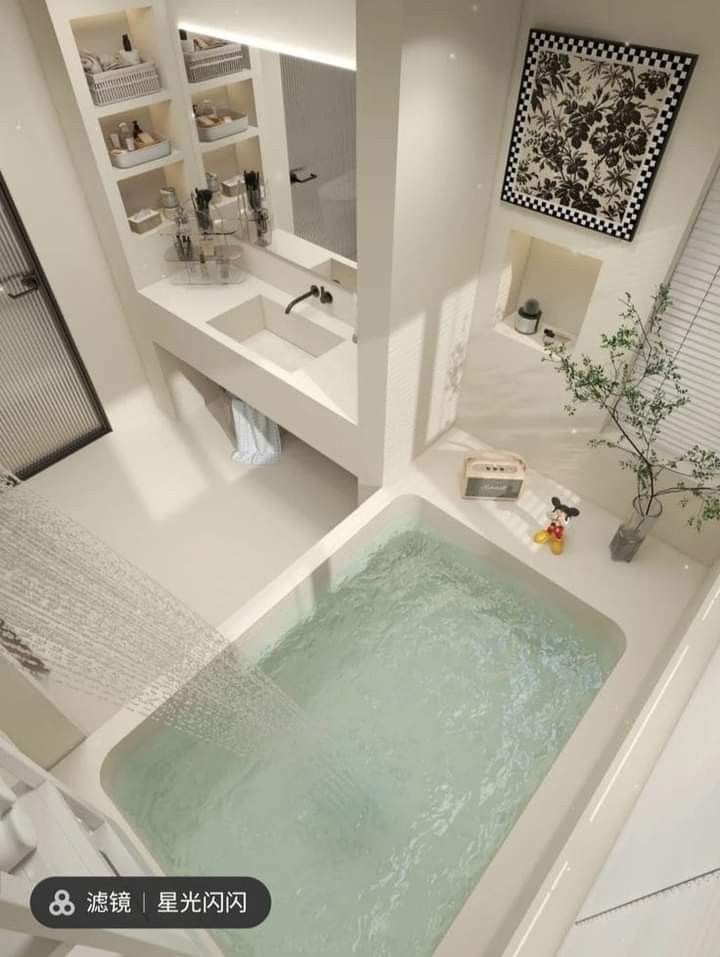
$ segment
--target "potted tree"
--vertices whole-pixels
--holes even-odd
[[[614,333],[601,338],[602,360],[596,361],[584,354],[574,358],[563,343],[546,345],[546,357],[563,377],[570,398],[564,409],[572,416],[580,404],[593,404],[607,414],[613,427],[608,434],[590,440],[590,446],[614,449],[620,453],[620,467],[635,474],[636,493],[627,516],[618,528],[610,544],[612,560],[631,562],[662,511],[664,503],[670,496],[686,509],[691,503],[697,506],[688,519],[688,525],[700,531],[704,521],[720,519],[720,454],[694,445],[676,456],[662,450],[663,426],[674,413],[690,401],[687,389],[683,385],[677,362],[678,348],[671,348],[663,340],[662,330],[663,318],[670,304],[669,288],[662,284],[654,296],[649,316],[643,319],[628,293],[624,296],[619,326]]]

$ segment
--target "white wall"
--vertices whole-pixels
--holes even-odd
[[[76,171],[21,10],[20,0],[6,0],[3,4],[3,55],[0,59],[0,166],[14,200],[89,373],[112,422],[128,395],[147,385]]]
[[[28,756],[46,769],[61,759],[84,739],[84,734],[59,708],[55,702],[41,689],[35,679],[14,663],[6,652],[0,652],[0,731]]]
[[[355,0],[319,0],[298,4],[297,0],[212,0],[170,0],[171,13],[178,22],[186,22],[200,26],[203,32],[221,36],[226,32],[240,34],[252,46],[262,47],[309,58],[329,59],[351,64],[355,62]]]
[[[505,122],[504,142],[491,194],[491,210],[459,410],[459,424],[486,441],[524,453],[533,466],[611,510],[623,513],[632,496],[630,477],[618,470],[610,453],[587,450],[586,439],[596,431],[597,418],[583,414],[570,422],[562,410],[564,394],[561,380],[549,366],[541,364],[539,354],[492,331],[493,315],[510,230],[517,230],[604,261],[578,343],[579,351],[594,351],[601,333],[616,325],[620,298],[628,290],[639,303],[647,303],[656,285],[664,279],[711,174],[720,149],[720,126],[717,122],[717,91],[720,86],[720,62],[715,45],[720,31],[720,8],[715,0],[690,0],[682,5],[641,0],[602,0],[590,5],[563,0],[526,0]],[[633,243],[624,243],[499,201],[500,186],[527,34],[532,26],[697,52],[700,57]],[[672,508],[657,527],[660,535],[698,559],[709,560],[720,553],[720,531],[710,527],[699,537],[684,526],[684,514]]]
[[[454,421],[460,372],[474,304],[479,252],[483,245],[521,1],[498,3],[486,0],[471,4],[461,0],[398,0],[382,4],[382,13],[366,2],[358,7],[358,232],[359,244],[360,424],[367,437],[369,471],[361,480],[373,485],[388,480]],[[386,135],[393,118],[389,105],[400,68],[397,130]],[[392,43],[384,29],[392,14]],[[388,186],[395,188],[388,201]]]

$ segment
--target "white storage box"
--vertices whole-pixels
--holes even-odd
[[[247,114],[240,113],[233,110],[219,110],[217,116],[230,116],[230,122],[219,123],[215,125],[206,127],[196,121],[199,139],[204,142],[208,142],[218,140],[247,130],[249,123]]]
[[[144,96],[160,91],[161,87],[159,75],[153,61],[148,61],[140,64],[94,74],[88,73],[86,77],[93,100],[97,105],[103,105]]]
[[[128,222],[132,231],[139,234],[145,233],[160,226],[162,222],[162,218],[159,210],[149,209],[142,209],[128,217]]]
[[[159,138],[152,130],[147,130],[158,142],[151,145],[141,147],[131,151],[117,152],[110,152],[110,159],[113,166],[124,169],[134,167],[163,157],[171,153],[171,140]]]
[[[228,74],[233,74],[249,67],[249,59],[246,46],[239,44],[229,43],[220,46],[184,54],[186,71],[189,82],[193,83]]]

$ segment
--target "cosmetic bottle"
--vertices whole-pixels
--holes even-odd
[[[213,104],[209,99],[204,99],[199,113],[202,115],[208,116],[213,118],[217,116],[216,110]]]
[[[147,146],[153,145],[156,141],[152,135],[142,130],[137,120],[133,121],[133,135],[136,148],[141,148]]]
[[[195,44],[193,40],[188,39],[187,31],[183,29],[179,29],[179,34],[182,52],[185,54],[193,53]]]
[[[118,53],[118,60],[125,66],[130,66],[139,64],[141,60],[139,52],[132,47],[132,43],[128,34],[122,34],[122,42],[123,48]]]
[[[134,136],[127,122],[121,122],[119,125],[119,136],[123,147],[129,151],[134,151],[135,147]]]
[[[117,133],[110,133],[109,137],[111,148],[118,150],[122,148],[120,138]]]

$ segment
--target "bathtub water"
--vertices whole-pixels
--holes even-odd
[[[333,742],[317,754],[318,743],[296,737],[270,743],[257,734],[257,723],[239,708],[232,733],[256,742],[254,760],[248,762],[155,721],[146,721],[110,755],[103,769],[103,785],[162,867],[171,874],[243,874],[259,877],[268,885],[274,902],[267,922],[256,930],[217,934],[225,952],[242,957],[429,957],[617,661],[621,651],[599,622],[571,611],[567,602],[517,579],[513,563],[494,561],[491,554],[476,554],[435,534],[416,528],[398,532],[358,565],[355,574],[317,596],[314,613],[266,646],[258,664]],[[226,674],[244,666],[232,648],[213,665]]]

